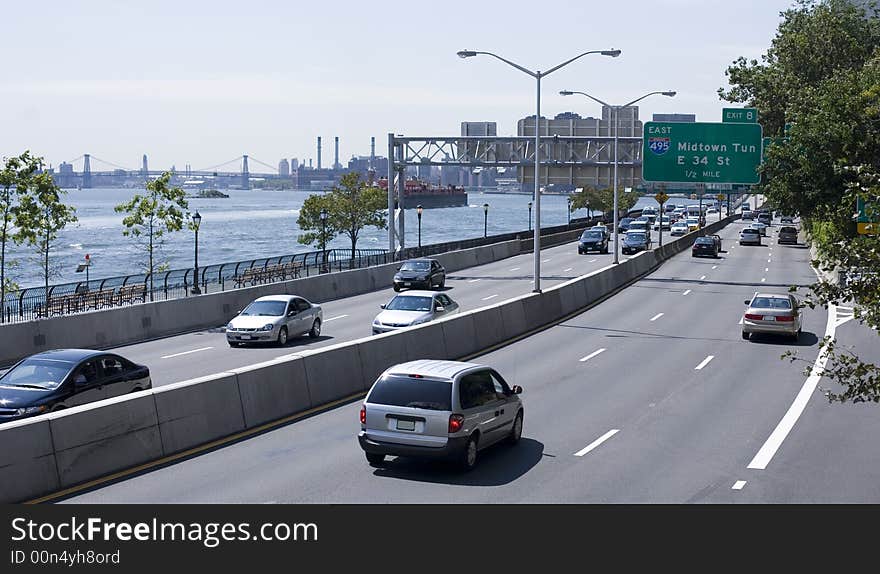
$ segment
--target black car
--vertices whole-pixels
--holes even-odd
[[[582,234],[579,240],[578,249],[578,254],[584,254],[591,250],[606,254],[609,252],[608,235],[602,231],[597,229],[587,229]]]
[[[718,257],[719,249],[718,242],[711,236],[701,236],[696,239],[692,247],[692,257],[705,256]]]
[[[651,246],[651,240],[650,233],[642,231],[630,231],[625,234],[622,241],[622,246],[621,250],[623,254],[634,254],[649,249]]]
[[[444,288],[446,275],[444,267],[436,259],[426,258],[420,259],[412,259],[404,262],[393,277],[393,288],[396,292],[401,290],[401,288],[416,288],[431,289],[435,287]]]
[[[118,396],[128,393],[153,388],[148,367],[134,363],[116,354],[88,349],[60,349],[38,353],[21,360],[0,377],[0,422],[6,422]]]
[[[629,228],[630,224],[635,218],[625,217],[618,221],[618,233],[625,233]]]

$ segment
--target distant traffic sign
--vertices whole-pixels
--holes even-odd
[[[722,123],[758,123],[758,113],[756,108],[723,108],[722,117]]]
[[[643,149],[643,179],[648,182],[685,183],[719,183],[756,184],[760,182],[758,170],[762,155],[762,129],[759,124],[739,123],[702,123],[646,122],[644,126]]]
[[[719,201],[723,201],[724,200],[726,196],[723,194],[718,194],[716,197]]]
[[[665,192],[661,191],[654,195],[655,200],[660,204],[662,204],[666,202],[669,198],[669,197]]]

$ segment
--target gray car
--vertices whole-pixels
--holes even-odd
[[[296,295],[271,295],[258,298],[251,303],[226,325],[226,338],[230,346],[237,346],[248,343],[271,342],[284,346],[289,338],[308,333],[311,338],[316,338],[320,335],[323,318],[322,307]]]
[[[388,303],[381,305],[382,311],[374,319],[372,325],[372,334],[378,334],[424,323],[460,312],[459,305],[446,294],[422,290],[404,291],[396,296]]]
[[[743,301],[748,307],[743,316],[742,327],[742,338],[748,340],[751,334],[757,333],[786,335],[797,341],[802,329],[801,306],[795,296],[788,294],[758,293],[749,300]]]
[[[387,455],[450,459],[457,462],[467,471],[475,467],[479,451],[504,440],[513,445],[520,440],[523,424],[523,406],[518,396],[522,390],[519,386],[510,386],[498,372],[486,365],[442,360],[418,360],[392,366],[380,375],[371,388],[360,411],[361,429],[357,437],[369,463],[374,466],[382,465]]]

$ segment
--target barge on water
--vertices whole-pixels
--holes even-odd
[[[424,182],[417,179],[409,179],[404,182],[404,209],[413,209],[420,205],[423,208],[463,207],[468,205],[468,195],[463,187],[451,185],[441,187]],[[379,187],[387,191],[387,178],[381,178],[378,182]]]

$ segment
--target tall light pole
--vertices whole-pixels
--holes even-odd
[[[615,235],[613,264],[619,263],[618,202],[618,144],[619,122],[619,113],[622,108],[628,107],[647,97],[658,94],[673,98],[677,93],[674,91],[658,91],[650,92],[623,105],[613,106],[584,92],[563,90],[558,93],[565,96],[576,94],[582,95],[602,105],[612,109],[614,117],[614,150],[613,154],[614,158],[613,181],[613,227]]]
[[[528,230],[531,231],[532,227],[532,206],[533,204],[531,200],[528,204],[529,215],[528,224]]]
[[[199,276],[198,253],[198,235],[201,219],[202,219],[198,211],[192,216],[192,222],[195,235],[194,271],[194,285],[191,291],[192,294],[200,294],[201,292],[199,285]]]
[[[321,272],[326,272],[326,224],[328,217],[328,213],[326,209],[322,208],[319,215],[321,221],[322,227],[321,241],[322,249],[322,257]],[[354,257],[354,254],[351,255]]]
[[[418,245],[419,251],[421,248],[421,222],[423,209],[422,205],[417,205],[418,232]]]
[[[491,56],[519,70],[536,79],[537,96],[536,101],[535,130],[535,147],[534,200],[536,209],[534,243],[534,292],[541,293],[540,284],[540,156],[540,116],[541,79],[549,74],[582,57],[589,54],[600,54],[605,56],[616,57],[620,54],[620,50],[596,50],[584,52],[544,72],[538,71],[532,71],[509,60],[490,52],[465,50],[457,52],[458,57],[467,58],[479,55],[486,55]]]
[[[484,216],[484,238],[488,237],[487,236],[487,223],[489,206],[488,202],[483,204]]]
[[[568,225],[572,224],[571,223],[571,207],[572,199],[570,195],[567,198],[567,215]]]

